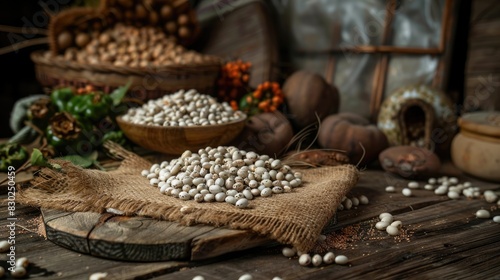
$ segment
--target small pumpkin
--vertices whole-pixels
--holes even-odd
[[[231,144],[241,149],[254,151],[260,154],[265,154],[273,157],[277,157],[283,153],[285,148],[293,138],[293,130],[291,125],[287,118],[279,111],[258,114],[249,118],[242,132]]]
[[[406,146],[399,146],[391,147],[383,151],[379,156],[379,160],[382,167],[385,171],[398,175],[404,178],[421,178],[435,175],[439,172],[441,165],[438,156],[431,151],[427,149],[419,147],[404,145]]]
[[[296,129],[300,130],[311,124],[318,122],[316,113],[322,121],[327,115],[338,113],[340,98],[339,93],[336,87],[327,83],[323,77],[318,74],[302,70],[294,73],[286,80],[283,86],[283,91],[288,111],[291,120]]]
[[[324,119],[319,130],[318,142],[321,147],[327,149],[335,149],[345,151],[350,160],[350,162],[354,164],[359,162],[363,165],[369,163],[377,158],[378,154],[388,146],[387,138],[385,137],[384,133],[366,119],[356,114],[346,112],[329,116]],[[365,150],[365,154],[363,158],[363,147]]]

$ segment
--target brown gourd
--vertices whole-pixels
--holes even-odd
[[[255,115],[249,118],[241,134],[231,144],[236,147],[250,151],[254,151],[260,154],[266,154],[272,157],[278,156],[285,152],[284,149],[293,137],[293,130],[291,124],[281,112],[276,111],[271,113],[263,113]]]
[[[318,74],[302,70],[294,73],[286,80],[283,86],[283,91],[289,116],[297,131],[302,129],[311,124],[319,122],[316,116],[316,113],[321,120],[330,115],[338,112],[340,99],[338,91],[336,87],[327,83],[323,77]]]
[[[345,151],[351,163],[355,164],[360,161],[361,165],[367,164],[376,159],[380,152],[389,146],[386,137],[376,126],[372,124],[366,119],[358,115],[351,113],[339,113],[341,114],[331,115],[324,119],[319,130],[318,138],[318,142],[321,148],[328,149],[336,149]],[[363,158],[363,147],[365,150],[365,154]]]
[[[430,150],[420,147],[409,146],[405,145],[406,146],[397,146],[388,148],[380,153],[379,160],[382,167],[385,171],[395,174],[407,179],[414,178],[425,178],[430,176],[437,175],[441,167],[441,162],[437,155]]]

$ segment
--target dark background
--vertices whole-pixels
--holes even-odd
[[[9,123],[10,114],[15,101],[22,97],[34,94],[38,94],[42,93],[42,88],[37,82],[35,77],[34,66],[29,56],[32,51],[39,49],[47,49],[49,46],[45,45],[34,46],[21,49],[16,52],[0,55],[0,63],[1,67],[0,80],[0,137],[4,138],[12,135]],[[0,25],[5,25],[21,27],[25,25],[28,26],[27,21],[35,26],[35,22],[40,24],[40,28],[47,29],[47,25],[44,19],[48,19],[48,15],[42,16],[34,20],[34,15],[42,15],[43,8],[38,3],[38,1],[23,1],[11,1],[2,3],[0,9]],[[10,47],[13,34],[6,32],[0,32],[0,47]],[[16,39],[22,38],[27,39],[25,35],[19,34]],[[36,36],[33,38],[38,38],[42,36]],[[63,7],[68,5],[60,5]]]
[[[46,49],[49,47],[45,44],[43,45],[33,46],[21,49],[16,52],[0,55],[0,138],[10,137],[12,132],[9,126],[9,120],[11,111],[16,100],[29,95],[43,93],[43,89],[37,82],[35,77],[34,66],[30,58],[30,53],[39,49]],[[80,3],[82,1],[57,0],[29,1],[23,0],[21,1],[13,1],[3,2],[0,7],[0,25],[4,25],[22,27],[32,25],[43,29],[47,29],[47,19],[50,17],[42,12],[45,11],[39,3],[57,3],[57,6],[48,6],[50,10],[67,8],[68,6]],[[450,69],[450,79],[448,88],[446,90],[451,94],[458,97],[458,100],[463,100],[464,72],[467,50],[467,37],[469,25],[471,2],[465,0],[460,2],[458,27],[456,29],[455,42],[453,50],[453,56]],[[0,32],[0,47],[6,47],[10,46],[13,37],[7,32]],[[32,36],[20,34],[13,40],[26,39]],[[31,38],[37,38],[44,37],[38,35]]]

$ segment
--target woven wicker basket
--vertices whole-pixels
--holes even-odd
[[[129,96],[143,100],[154,99],[181,89],[192,88],[197,90],[202,93],[211,94],[221,67],[221,63],[201,64],[196,64],[177,66],[169,66],[145,69],[126,67],[118,67],[106,64],[92,65],[57,59],[43,52],[35,52],[31,54],[31,58],[35,63],[36,76],[39,82],[45,87],[66,86],[82,86],[90,84],[106,92],[110,92],[117,87],[122,86],[131,81]]]
[[[177,64],[173,63],[148,67],[117,66],[105,62],[94,64],[85,63],[64,59],[61,54],[65,51],[58,45],[57,36],[67,28],[82,28],[81,31],[92,32],[91,25],[96,24],[101,28],[109,28],[121,20],[114,15],[119,8],[111,5],[117,5],[114,0],[106,0],[101,2],[101,6],[97,9],[89,8],[72,8],[62,12],[52,18],[49,30],[50,51],[44,52],[33,52],[30,58],[34,61],[37,79],[45,87],[51,88],[59,86],[79,86],[92,85],[97,89],[107,92],[131,82],[129,97],[145,100],[154,99],[181,89],[195,89],[206,94],[212,94],[223,60],[213,56],[208,57],[200,61],[187,64]],[[194,17],[194,11],[189,8],[188,0],[134,0],[135,2],[147,5],[167,3],[184,14]],[[198,28],[195,17],[191,21],[194,26],[192,37],[196,36]],[[161,25],[146,20],[140,25],[158,27]],[[179,39],[178,43],[185,45],[194,38]]]

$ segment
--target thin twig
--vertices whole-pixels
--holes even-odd
[[[38,234],[38,232],[32,230],[27,228],[27,227],[22,226],[18,224],[16,224],[16,226],[21,228],[32,233],[34,233]]]
[[[16,43],[6,47],[0,48],[0,55],[1,55],[16,51],[20,49],[36,45],[47,44],[49,43],[49,38],[47,37],[42,37],[44,38],[39,38],[26,40],[18,43]]]
[[[0,25],[0,32],[9,32],[21,34],[33,34],[44,35],[48,35],[48,31],[47,29],[35,28],[30,28],[30,30],[31,31],[27,32],[24,27],[9,26],[5,25]]]
[[[317,113],[316,111],[315,113],[315,117],[316,115],[318,125],[317,127],[316,134],[313,140],[306,149],[307,150],[311,148],[311,147],[316,141],[319,136],[319,132],[321,127],[321,120],[318,114]]]
[[[366,150],[365,149],[361,142],[359,142],[359,144],[361,147],[363,151],[362,157],[360,159],[356,165],[356,166],[358,169],[360,164],[364,158],[366,154]]]
[[[28,160],[23,163],[24,164],[20,166],[16,171],[17,172],[22,172],[29,168],[30,166],[31,168],[31,158],[28,159]],[[2,185],[9,180],[9,177],[6,178],[0,182],[0,186]]]
[[[44,133],[40,128],[35,125],[30,121],[26,121],[23,123],[27,126],[28,126],[34,130],[41,136],[45,135],[44,134]]]
[[[137,98],[125,97],[122,99],[122,103],[127,103],[129,102],[139,104],[139,105],[143,105],[145,102],[142,100]]]
[[[21,172],[25,171],[31,167],[31,156],[15,171],[17,172]],[[42,146],[41,145],[40,150],[44,149],[48,144],[44,137],[41,138],[44,139]],[[6,178],[0,182],[0,185],[3,185],[8,179],[8,177]]]
[[[286,146],[282,149],[281,153],[287,151],[291,146],[297,142],[301,143],[301,141],[300,140],[305,138],[309,133],[309,131],[311,128],[311,127],[315,125],[314,123],[305,127],[292,137],[292,138]],[[300,145],[299,146],[300,148]]]

